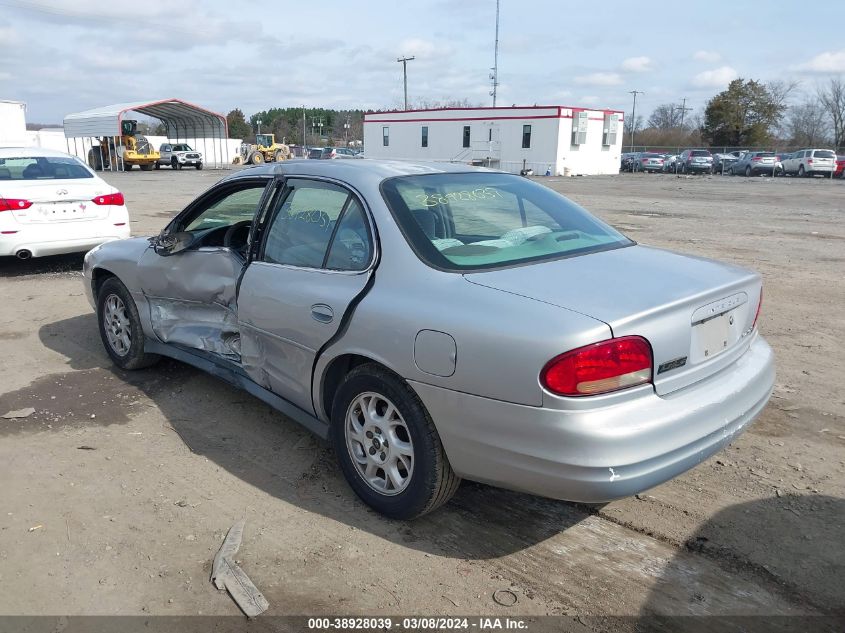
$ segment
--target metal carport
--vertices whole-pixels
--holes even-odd
[[[86,140],[89,148],[94,147],[94,139],[113,138],[117,147],[120,143],[121,124],[127,113],[134,112],[161,120],[165,125],[170,141],[191,143],[197,151],[202,151],[205,166],[218,168],[227,166],[231,163],[227,141],[228,129],[225,116],[179,99],[117,104],[66,115],[63,124],[69,153],[80,153],[70,151],[71,138],[76,151],[78,138],[82,144],[83,154],[87,155]]]

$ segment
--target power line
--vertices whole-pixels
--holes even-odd
[[[683,98],[682,103],[680,107],[678,107],[681,113],[680,127],[683,128],[685,116],[686,112],[694,110],[691,108],[687,108],[685,104],[686,104],[687,98]]]
[[[498,79],[498,55],[499,33],[500,0],[496,0],[495,40],[494,43],[494,65],[490,77],[492,84],[492,89],[491,93],[493,107],[496,107],[497,99],[497,89],[499,84]]]
[[[634,143],[634,138],[636,123],[636,105],[637,95],[644,94],[644,91],[633,90],[628,93],[633,95],[633,101],[631,126],[630,141],[631,151],[633,151]]]
[[[407,62],[416,59],[412,56],[410,57],[402,57],[397,59],[397,62],[401,62],[403,65],[404,96],[404,108],[407,112],[408,108],[408,97],[407,74]]]

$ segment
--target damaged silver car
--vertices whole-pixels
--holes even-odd
[[[157,237],[110,241],[85,256],[85,288],[98,319],[105,350],[121,369],[139,369],[169,355],[243,388],[332,443],[348,483],[366,503],[389,517],[414,518],[447,502],[463,478],[560,499],[599,503],[640,492],[688,470],[734,439],[766,405],[774,382],[773,353],[756,328],[762,297],[760,276],[735,266],[638,245],[564,197],[527,178],[462,165],[361,161],[292,161],[244,170],[222,180],[181,212]]]

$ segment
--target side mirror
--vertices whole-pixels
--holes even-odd
[[[164,233],[150,240],[156,253],[162,256],[168,256],[176,254],[191,248],[197,240],[198,236],[191,232],[183,231],[184,232]]]

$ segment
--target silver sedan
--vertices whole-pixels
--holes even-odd
[[[222,180],[177,215],[158,236],[106,243],[87,254],[84,269],[84,287],[98,316],[101,338],[111,359],[124,370],[148,367],[165,355],[193,365],[242,388],[331,442],[350,486],[365,502],[389,517],[412,518],[437,508],[452,496],[462,478],[561,499],[599,503],[640,492],[688,470],[733,440],[765,407],[774,382],[773,354],[756,329],[762,296],[760,275],[738,267],[637,244],[561,195],[524,177],[457,165],[360,160],[356,161],[292,161],[242,170]]]

